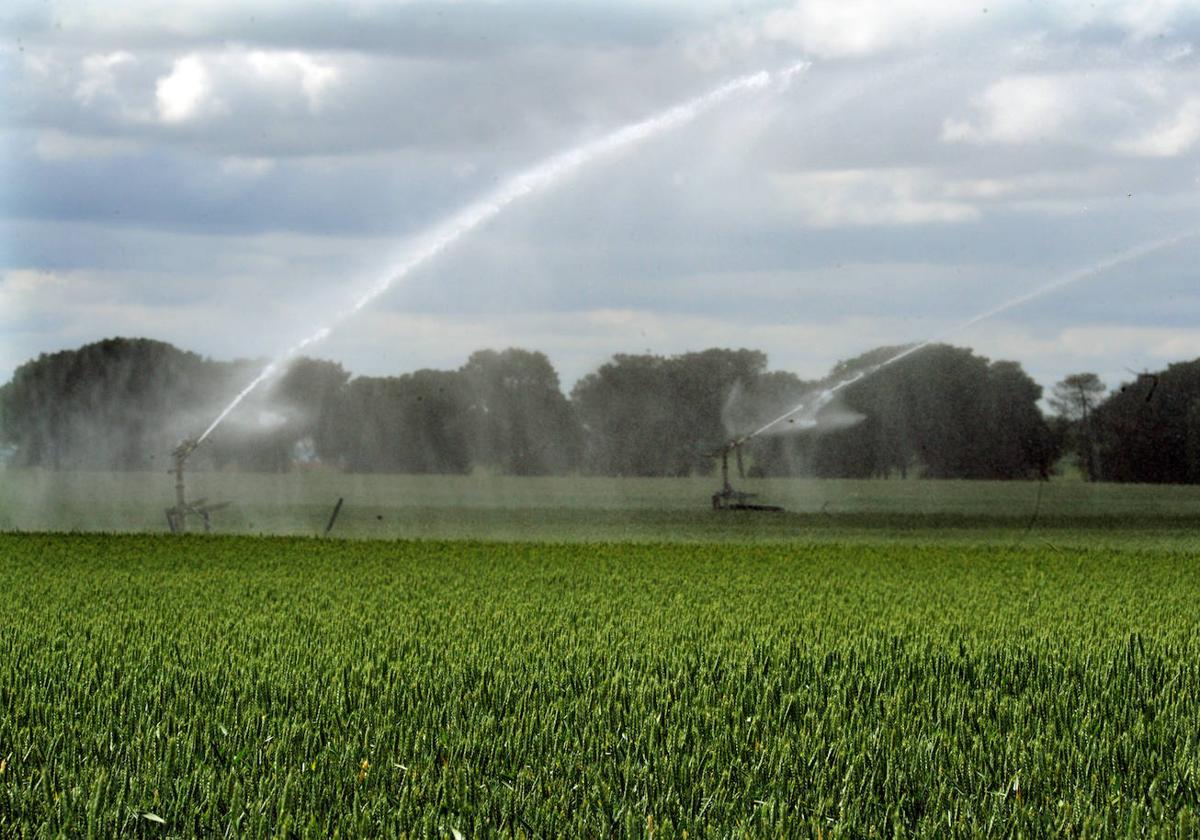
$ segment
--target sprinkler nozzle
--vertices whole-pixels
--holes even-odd
[[[173,455],[177,462],[181,463],[189,457],[192,452],[196,449],[199,444],[198,440],[190,438],[185,438],[173,451]]]

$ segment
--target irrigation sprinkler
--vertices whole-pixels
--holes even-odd
[[[739,477],[744,480],[746,476],[743,458],[743,447],[750,441],[776,429],[794,431],[811,431],[836,428],[852,425],[862,419],[861,415],[844,412],[834,414],[822,413],[832,402],[838,390],[860,379],[863,374],[859,373],[835,387],[807,394],[802,402],[782,415],[756,429],[731,440],[711,454],[721,456],[722,488],[712,495],[712,506],[714,510],[783,511],[780,506],[759,503],[751,501],[757,494],[737,490],[732,487],[729,476],[729,455],[734,454]]]
[[[750,437],[745,436],[726,443],[719,451],[722,461],[722,487],[711,498],[713,510],[742,510],[778,512],[784,509],[779,506],[751,502],[758,494],[733,489],[729,476],[729,455],[734,453],[739,476],[744,480],[745,474],[742,450],[742,446]]]
[[[175,475],[175,505],[166,509],[165,513],[170,531],[174,534],[187,533],[187,516],[196,516],[202,520],[205,533],[211,533],[211,513],[228,506],[228,502],[208,504],[205,498],[198,499],[192,502],[187,501],[184,475],[186,462],[199,444],[199,440],[185,439],[173,451],[174,467],[169,471]]]

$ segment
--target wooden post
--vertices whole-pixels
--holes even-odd
[[[333,527],[341,509],[344,501],[343,497],[339,497],[324,532],[324,536],[328,536]]]

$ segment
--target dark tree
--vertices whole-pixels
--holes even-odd
[[[990,365],[988,382],[983,399],[986,430],[991,442],[988,470],[997,478],[1010,479],[1027,478],[1033,470],[1042,479],[1048,478],[1059,451],[1053,434],[1037,405],[1042,395],[1042,388],[1031,379],[1015,361],[997,361]]]
[[[729,424],[728,398],[738,384],[754,383],[766,367],[766,356],[759,351],[714,349],[667,358],[651,355],[617,355],[597,371],[579,380],[571,395],[585,434],[585,470],[605,475],[676,476],[711,473],[715,466],[714,451],[741,432]]]
[[[468,408],[476,462],[498,472],[517,475],[560,474],[576,468],[579,458],[580,436],[573,410],[560,388],[557,372],[543,353],[511,348],[503,351],[483,350],[473,353],[460,371],[469,395]]]
[[[1100,472],[1096,435],[1093,422],[1093,412],[1102,400],[1106,387],[1095,373],[1071,374],[1055,384],[1047,401],[1057,416],[1067,422],[1067,440],[1076,454],[1077,462],[1082,473],[1094,480]]]
[[[1097,477],[1102,480],[1124,482],[1183,483],[1193,482],[1200,478],[1200,466],[1195,457],[1200,447],[1200,431],[1197,427],[1197,418],[1200,414],[1200,360],[1170,365],[1164,372],[1142,374],[1133,382],[1124,384],[1093,410],[1092,417],[1098,455]]]
[[[471,469],[470,430],[467,415],[469,400],[463,377],[456,372],[423,370],[397,377],[358,377],[349,382],[331,419],[327,452],[352,472],[463,473]]]
[[[115,338],[71,350],[42,355],[18,368],[6,388],[3,413],[5,438],[15,447],[14,463],[19,466],[38,466],[56,469],[146,469],[156,466],[155,457],[165,455],[185,433],[185,422],[205,404],[215,389],[219,375],[208,361],[156,340]]]
[[[908,475],[912,471],[929,478],[1020,478],[1046,475],[1053,458],[1053,437],[1036,404],[1042,391],[1014,362],[991,363],[965,349],[933,344],[880,368],[880,363],[893,358],[904,348],[881,348],[836,366],[822,387],[836,387],[864,371],[864,377],[838,389],[846,406],[866,418],[857,426],[810,436],[803,442],[811,472],[817,476],[865,478]]]
[[[789,373],[766,373],[767,358],[760,351],[715,349],[675,356],[619,355],[577,383],[568,402],[560,390],[558,375],[544,354],[519,349],[478,351],[456,372],[424,370],[402,376],[351,379],[340,364],[301,358],[277,381],[255,392],[217,430],[192,463],[266,470],[288,470],[301,450],[354,471],[465,472],[477,466],[508,474],[562,473],[577,469],[608,475],[704,475],[713,472],[722,445],[757,430],[822,390],[837,389],[839,398],[822,409],[823,421],[836,413],[862,421],[839,430],[762,435],[747,443],[744,459],[754,474],[876,477],[914,474],[943,478],[1013,478],[1046,475],[1061,441],[1036,409],[1041,390],[1014,362],[991,362],[964,349],[938,344],[896,359],[903,348],[883,347],[839,364],[822,383],[805,383]],[[157,341],[115,339],[30,361],[0,391],[0,429],[17,465],[99,469],[156,467],[182,437],[196,435],[261,368],[261,362],[214,363]],[[1145,394],[1145,400],[1118,394],[1097,409],[1089,402],[1062,403],[1083,406],[1095,423],[1097,447],[1112,464],[1104,472],[1119,480],[1196,480],[1200,475],[1200,395],[1190,366],[1175,366],[1126,390]],[[1094,393],[1086,383],[1063,397]],[[780,423],[779,428],[794,432],[805,424]]]
[[[663,397],[668,394],[666,360],[659,356],[619,354],[596,371],[582,378],[572,390],[571,399],[581,423],[584,436],[583,466],[587,472],[608,475],[647,476],[668,474],[673,430],[672,406]]]
[[[338,425],[346,419],[340,405],[346,397],[346,387],[351,375],[338,363],[301,357],[291,364],[287,371],[271,390],[273,399],[285,405],[292,415],[293,436],[297,441],[310,440],[313,453],[320,460],[331,463],[337,462],[339,442],[345,438],[345,433]]]

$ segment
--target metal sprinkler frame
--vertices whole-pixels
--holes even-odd
[[[711,496],[712,510],[742,510],[776,512],[784,511],[781,506],[751,502],[758,494],[734,489],[730,482],[729,473],[729,456],[731,452],[735,454],[740,477],[745,478],[741,446],[749,440],[750,435],[727,442],[719,451],[721,458],[722,488]]]
[[[198,499],[193,502],[187,502],[184,471],[187,460],[199,445],[199,440],[185,439],[171,452],[175,463],[169,473],[175,474],[175,506],[164,509],[170,531],[174,534],[183,534],[187,532],[187,517],[196,516],[202,520],[205,533],[211,533],[211,513],[228,506],[228,502],[208,504],[205,498]]]

